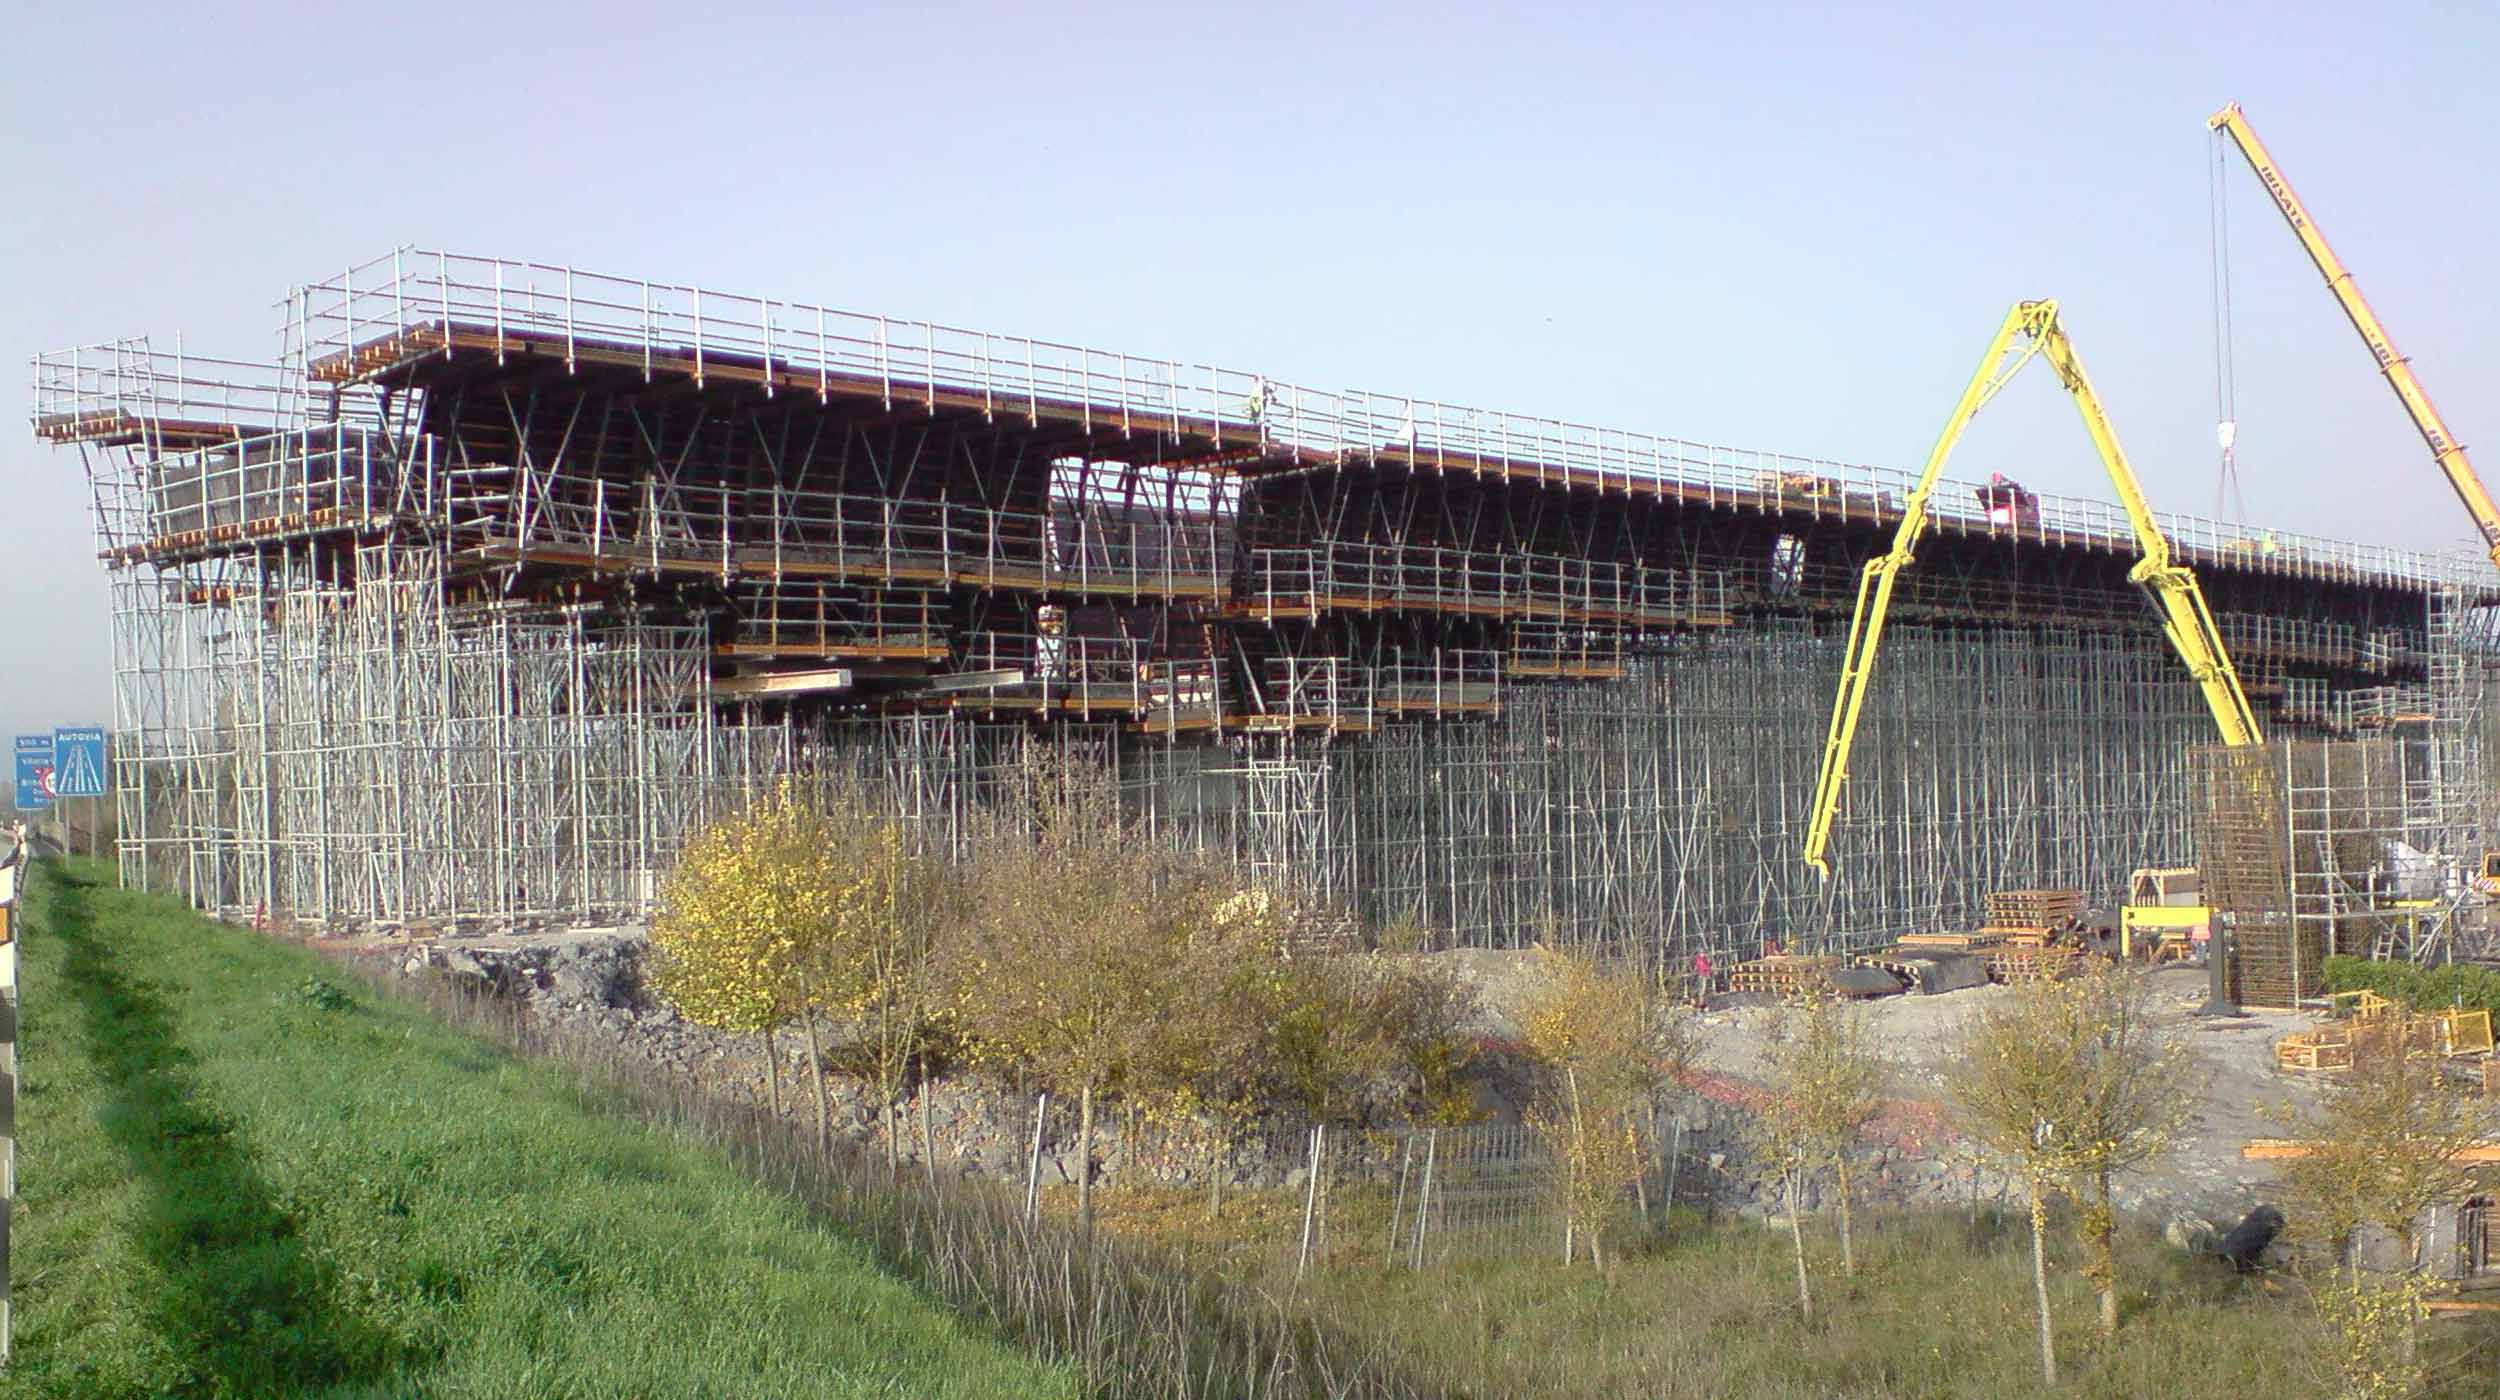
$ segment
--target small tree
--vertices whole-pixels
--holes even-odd
[[[2182,1046],[2160,1033],[2151,1019],[2144,982],[2136,974],[2096,962],[2075,978],[2026,984],[1966,1026],[1953,1093],[1961,1128],[1980,1149],[2025,1179],[2030,1199],[2036,1309],[2044,1379],[2055,1384],[2056,1365],[2046,1277],[2045,1241],[2051,1193],[2065,1190],[2085,1205],[2081,1221],[2090,1272],[2100,1292],[2099,1325],[2106,1336],[2117,1323],[2112,1178],[2151,1160],[2165,1148],[2187,1110],[2187,1097],[2179,1092]]]
[[[701,830],[686,845],[665,882],[651,935],[653,989],[690,1021],[724,1031],[763,1034],[772,1107],[780,1109],[779,1062],[772,1031],[807,1005],[848,903],[857,897],[852,880],[820,856],[843,833],[821,808],[786,781],[748,807]],[[821,1063],[816,1069],[820,1119],[825,1108]]]
[[[1802,1317],[1812,1318],[1812,1295],[1803,1242],[1802,1188],[1815,1172],[1828,1166],[1836,1170],[1838,1216],[1845,1271],[1854,1273],[1854,1247],[1848,1203],[1847,1155],[1857,1131],[1873,1116],[1881,1073],[1864,1036],[1860,1018],[1828,988],[1811,990],[1802,1002],[1786,1010],[1772,1028],[1768,1058],[1768,1095],[1754,1127],[1765,1156],[1780,1171],[1790,1224],[1793,1263]]]
[[[1159,1016],[1175,1003],[1177,971],[1187,965],[1191,935],[1208,923],[1222,892],[1203,863],[1179,860],[1160,850],[1121,816],[1116,797],[1098,776],[1079,773],[1035,783],[1037,831],[1029,836],[1003,826],[985,836],[974,865],[974,923],[956,983],[966,1024],[986,1053],[1079,1102],[1079,1215],[1084,1229],[1092,1226],[1091,1158],[1097,1101],[1123,1084],[1137,1066]]]
[[[2437,1060],[2407,1055],[2393,1036],[2375,1050],[2357,1054],[2353,1066],[2316,1104],[2288,1115],[2290,1129],[2306,1151],[2287,1162],[2283,1175],[2290,1229],[2330,1246],[2337,1275],[2313,1294],[2335,1340],[2331,1356],[2340,1380],[2352,1394],[2399,1395],[2418,1392],[2425,1378],[2417,1356],[2418,1324],[2425,1292],[2423,1227],[2432,1211],[2464,1200],[2484,1184],[2489,1172],[2463,1160],[2463,1151],[2500,1129],[2491,1105],[2451,1090]],[[2357,1241],[2365,1226],[2384,1230],[2400,1244],[2404,1261],[2392,1275],[2372,1278],[2359,1267]]]
[[[815,989],[817,1004],[847,1020],[851,1036],[835,1053],[836,1062],[871,1090],[879,1109],[889,1171],[899,1170],[899,1135],[895,1112],[907,1084],[917,1077],[926,1093],[933,1055],[952,1016],[938,970],[943,941],[960,917],[952,872],[914,833],[892,817],[876,815],[854,800],[843,802],[849,839],[827,855],[857,872],[842,914],[835,955],[824,959],[824,982]]]
[[[1625,1189],[1639,1179],[1645,1162],[1647,1113],[1660,1083],[1662,1050],[1673,1033],[1649,979],[1580,951],[1547,949],[1540,958],[1542,978],[1521,1016],[1522,1037],[1547,1081],[1527,1120],[1549,1146],[1555,1161],[1557,1193],[1564,1213],[1566,1261],[1577,1238],[1587,1240],[1591,1261],[1602,1268],[1604,1223]]]
[[[1859,1132],[1876,1116],[1885,1070],[1858,1011],[1830,989],[1817,989],[1786,1017],[1773,1042],[1771,1100],[1764,1113],[1773,1121],[1773,1139],[1800,1174],[1828,1168],[1834,1175],[1836,1213],[1844,1274],[1854,1274],[1850,1154]]]
[[[2072,1112],[2061,1128],[2067,1144],[2067,1188],[2081,1204],[2079,1222],[2087,1257],[2086,1273],[2098,1292],[2097,1328],[2105,1341],[2114,1337],[2119,1323],[2114,1178],[2143,1167],[2167,1151],[2192,1108],[2191,1096],[2180,1091],[2188,1068],[2188,1047],[2158,1024],[2150,1003],[2147,979],[2095,958],[2082,975],[2062,985],[2061,996],[2072,1006],[2068,1020],[2080,1048]]]
[[[1169,971],[1172,992],[1144,1026],[1132,1070],[1131,1093],[1149,1109],[1206,1131],[1211,1215],[1220,1213],[1229,1162],[1242,1134],[1280,1090],[1276,1029],[1279,1011],[1300,987],[1290,947],[1298,912],[1289,898],[1262,887],[1233,883]]]

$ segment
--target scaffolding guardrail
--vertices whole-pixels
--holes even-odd
[[[777,486],[681,485],[647,477],[631,484],[541,468],[467,472],[453,502],[452,527],[457,546],[492,556],[584,554],[650,572],[691,571],[775,577],[815,574],[832,578],[1140,596],[1218,596],[1223,586],[1225,532],[1210,520],[1098,519],[1088,511],[1015,511],[933,500],[854,495]]]
[[[526,340],[576,364],[585,352],[703,379],[714,366],[759,371],[768,391],[812,385],[819,395],[875,391],[886,402],[960,403],[992,413],[1073,415],[1083,426],[1195,434],[1317,460],[1390,457],[1439,470],[1495,471],[1532,481],[1624,491],[1661,489],[1707,505],[1814,514],[1856,508],[1875,520],[1895,512],[1915,481],[1909,472],[1737,448],[1396,395],[1318,390],[1259,374],[1133,355],[544,264],[406,248],[295,290],[289,328],[304,365],[347,377],[404,357],[451,350],[454,330],[476,334],[500,354]],[[2175,550],[2196,562],[2413,583],[2489,583],[2488,569],[2463,558],[2265,530],[2187,514],[2157,517]],[[2123,510],[2111,502],[2038,494],[2035,509],[1992,519],[1972,482],[1944,481],[1929,502],[1937,527],[2020,540],[2084,544],[2132,554],[2134,534]]]
[[[2215,614],[2216,631],[2233,654],[2265,655],[2330,665],[2351,666],[2366,660],[2359,629],[2348,623],[2231,612]]]
[[[1260,667],[1261,694],[1257,711],[1242,718],[1251,727],[1362,729],[1372,727],[1375,717],[1368,670],[1345,656],[1286,656],[1265,658]]]
[[[1269,618],[1309,616],[1328,610],[1424,610],[1501,616],[1602,619],[1638,626],[1715,625],[1729,620],[1725,574],[1550,555],[1354,542],[1331,542],[1305,547],[1254,547],[1246,552],[1246,578],[1240,600],[1253,614]]]
[[[1500,654],[1489,650],[1436,648],[1421,656],[1399,655],[1371,670],[1370,687],[1374,708],[1383,713],[1444,715],[1495,712],[1499,710],[1502,661]]]
[[[805,580],[774,580],[732,595],[733,622],[726,650],[733,654],[796,656],[942,659],[948,652],[949,629],[940,595],[925,591],[899,590],[857,591]]]
[[[155,432],[178,442],[209,435],[225,438],[248,437],[311,424],[316,396],[326,410],[331,388],[310,394],[300,366],[198,356],[178,347],[170,352],[155,350],[146,337],[137,337],[39,353],[33,359],[34,426],[38,435],[53,441],[96,441]],[[378,427],[380,410],[372,391],[349,385],[339,392],[336,421]]]
[[[112,500],[100,502],[99,523],[109,553],[126,556],[160,550],[211,549],[221,545],[331,531],[389,517],[432,514],[437,499],[431,439],[402,443],[376,430],[334,424],[295,428],[158,457],[113,480]]]
[[[828,399],[834,391],[876,390],[887,408],[916,399],[934,408],[941,394],[968,393],[984,411],[1014,413],[1036,423],[1045,409],[1074,411],[1087,429],[1229,432],[1254,443],[1270,400],[1258,375],[788,301],[715,291],[692,285],[596,274],[558,265],[405,249],[297,289],[290,300],[290,332],[306,365],[334,375],[450,347],[455,331],[481,332],[498,355],[543,341],[557,349],[571,369],[586,355],[639,364],[646,374],[685,365],[699,382],[729,366],[760,375],[769,394],[795,384]]]

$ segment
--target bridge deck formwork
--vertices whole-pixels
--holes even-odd
[[[2200,703],[2127,576],[2133,545],[2114,506],[2050,498],[2014,517],[1964,483],[1938,492],[1934,531],[1899,593],[1825,886],[1794,860],[1858,568],[1886,543],[1908,485],[1898,474],[1403,398],[1321,391],[1254,374],[529,264],[409,251],[295,289],[275,364],[205,361],[126,340],[38,360],[36,432],[83,453],[114,594],[124,874],[202,903],[340,923],[636,916],[687,831],[779,774],[857,768],[949,830],[1037,744],[1094,754],[1169,840],[1216,843],[1266,874],[1469,944],[1598,937],[1658,954],[1859,938],[1962,918],[1996,885],[2118,887],[2131,866],[2191,861],[2187,751],[2207,737]],[[2413,831],[2456,846],[2481,814],[2481,595],[2463,563],[2173,516],[2164,527],[2200,574],[2248,686],[2284,734],[2378,733],[2411,750]]]

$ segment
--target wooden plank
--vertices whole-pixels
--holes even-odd
[[[2243,1144],[2240,1155],[2247,1160],[2280,1160],[2307,1157],[2312,1147],[2306,1142],[2292,1139],[2262,1138],[2249,1140]],[[2487,1141],[2464,1148],[2453,1160],[2465,1164],[2487,1164],[2500,1163],[2500,1141]]]

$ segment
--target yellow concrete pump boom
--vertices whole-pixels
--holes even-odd
[[[1928,521],[1927,505],[1946,460],[1971,419],[2035,354],[2046,358],[2077,405],[2092,442],[2129,518],[2142,557],[2128,574],[2154,601],[2170,643],[2195,678],[2227,746],[2261,742],[2258,725],[2193,572],[2176,561],[2059,320],[2056,301],[2019,302],[2008,313],[1941,433],[1905,506],[1890,549],[1864,565],[1803,851],[1805,862],[1829,878],[1827,852],[1856,731],[1898,573],[1912,558]]]
[[[2500,512],[2474,470],[2463,447],[2451,435],[2404,357],[2397,352],[2377,317],[2244,116],[2239,104],[2231,103],[2209,118],[2209,128],[2228,134],[2261,181],[2372,354],[2477,527],[2495,564],[2500,564]]]

